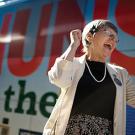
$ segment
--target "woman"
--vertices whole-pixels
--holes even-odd
[[[127,72],[124,68],[114,65],[107,63],[106,60],[109,56],[110,57],[118,42],[118,32],[116,26],[108,20],[98,19],[100,20],[95,20],[89,23],[85,26],[82,35],[80,30],[75,30],[71,31],[70,36],[71,42],[68,48],[63,55],[57,58],[54,65],[48,73],[50,82],[56,85],[61,88],[61,93],[58,100],[46,125],[44,129],[44,135],[102,135],[125,135],[126,107],[126,103],[127,103],[135,108],[135,85],[133,85],[132,81]],[[80,44],[82,38],[84,55],[78,58],[75,57],[76,51]]]

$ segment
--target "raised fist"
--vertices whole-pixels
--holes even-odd
[[[81,40],[81,30],[77,29],[76,30],[72,30],[70,33],[70,35],[71,45],[76,48],[78,48],[80,44]]]

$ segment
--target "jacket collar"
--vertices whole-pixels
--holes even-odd
[[[121,87],[122,85],[122,80],[120,72],[117,70],[115,65],[111,64],[106,62],[106,65],[109,73],[113,81],[116,86],[117,87]],[[84,68],[85,67],[86,55],[85,53],[84,56],[83,54],[80,58],[79,56],[79,61],[81,65],[82,63]]]

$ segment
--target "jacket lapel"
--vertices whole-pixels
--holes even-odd
[[[114,110],[114,135],[121,134],[122,129],[121,128],[120,130],[121,126],[118,126],[122,124],[123,120],[123,112],[122,114],[123,110],[123,105],[124,101],[122,100],[124,100],[123,95],[124,95],[124,91],[122,79],[121,75],[119,71],[119,70],[116,69],[115,65],[110,64],[106,64],[107,66],[108,72],[109,72],[112,79],[116,87],[116,96]]]

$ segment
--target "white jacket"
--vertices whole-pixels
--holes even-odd
[[[65,130],[68,122],[74,99],[77,85],[79,80],[83,74],[85,67],[85,60],[86,56],[84,55],[82,56],[74,59],[73,62],[58,58],[56,60],[54,65],[48,73],[50,82],[61,88],[61,93],[55,106],[48,121],[47,122],[44,128],[43,135],[64,135]],[[106,62],[107,68],[113,81],[116,86],[116,95],[114,113],[114,135],[125,135],[126,133],[125,129],[126,121],[126,103],[127,103],[132,106],[135,107],[135,86],[132,82],[132,80],[128,73],[124,68],[114,65],[107,63]],[[115,75],[115,80],[114,78]]]

